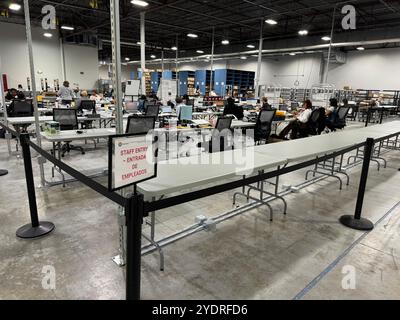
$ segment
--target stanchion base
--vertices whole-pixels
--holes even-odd
[[[19,238],[28,239],[32,239],[44,236],[48,234],[54,230],[55,229],[55,225],[53,223],[49,222],[40,222],[40,225],[37,227],[32,227],[32,224],[29,224],[22,227],[17,230],[16,234]]]
[[[0,176],[4,176],[8,174],[8,171],[6,170],[0,170]]]
[[[357,230],[365,231],[369,231],[374,229],[374,224],[370,221],[364,218],[359,219],[355,219],[353,216],[347,215],[343,215],[339,220],[342,224],[350,228]]]

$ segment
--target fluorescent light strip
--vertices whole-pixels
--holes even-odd
[[[133,0],[130,2],[134,5],[140,6],[141,7],[145,7],[149,5],[149,3],[145,1],[139,0]]]
[[[228,40],[223,40],[222,39],[221,44],[225,45],[229,45],[230,43],[230,41]]]
[[[44,33],[43,36],[48,38],[52,38],[50,37],[54,36],[50,33]]]
[[[61,29],[65,30],[72,31],[76,28],[68,26],[67,26],[61,26]]]
[[[186,35],[189,37],[192,38],[198,38],[198,35],[196,34],[190,33]]]
[[[13,11],[19,11],[21,9],[21,5],[20,4],[12,3],[9,5],[9,9]]]
[[[265,22],[270,25],[276,25],[278,22],[272,19],[267,19]]]

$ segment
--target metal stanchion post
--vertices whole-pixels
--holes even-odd
[[[363,204],[365,193],[368,176],[369,168],[374,145],[374,139],[368,137],[364,150],[364,159],[358,193],[356,208],[354,217],[349,215],[345,215],[340,218],[340,222],[344,225],[350,228],[358,230],[368,231],[373,230],[374,226],[372,222],[366,219],[361,217]]]
[[[129,200],[128,198],[125,208],[127,231],[127,244],[126,279],[126,300],[140,300],[141,282],[141,249],[142,227],[144,212],[144,199],[143,195],[135,193]]]
[[[38,238],[47,234],[54,230],[55,227],[53,223],[49,222],[40,222],[38,216],[35,190],[31,156],[29,142],[29,134],[25,133],[20,135],[20,141],[22,148],[24,163],[25,173],[29,203],[31,219],[31,223],[26,225],[22,227],[17,230],[16,235],[21,238],[28,239]]]

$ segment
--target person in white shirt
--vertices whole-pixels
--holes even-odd
[[[292,139],[296,139],[300,128],[305,127],[307,124],[311,116],[312,112],[312,104],[310,100],[306,100],[303,104],[303,107],[299,114],[297,115],[295,119],[290,122],[285,129],[284,128],[280,134],[279,133],[279,138],[284,139],[286,139],[286,137],[291,131],[290,138]]]
[[[67,105],[71,105],[71,103],[74,97],[74,94],[72,90],[68,81],[64,81],[63,85],[60,89],[58,93],[58,95],[61,99],[62,100],[62,104]]]

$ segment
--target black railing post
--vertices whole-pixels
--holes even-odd
[[[368,108],[367,111],[366,120],[365,127],[368,127],[370,120],[372,112],[371,113],[371,108]]]
[[[364,150],[364,158],[362,170],[361,175],[360,184],[358,192],[357,202],[354,217],[349,215],[342,216],[339,221],[344,225],[353,229],[367,231],[371,230],[375,227],[372,222],[366,219],[361,217],[366,187],[367,182],[370,163],[371,158],[374,146],[374,139],[368,138],[365,145]]]
[[[35,190],[33,173],[32,166],[31,156],[29,142],[29,134],[24,133],[20,135],[20,141],[22,149],[24,162],[25,174],[30,209],[31,223],[26,225],[22,227],[17,230],[16,235],[21,238],[28,239],[38,238],[47,234],[54,230],[55,227],[53,223],[49,222],[40,222],[38,216]]]
[[[125,207],[125,211],[127,230],[127,248],[126,271],[126,300],[140,300],[141,286],[141,249],[142,227],[144,212],[144,197],[140,194],[135,194],[130,198],[128,199]]]
[[[8,171],[6,170],[0,169],[0,176],[4,176],[8,174]]]

